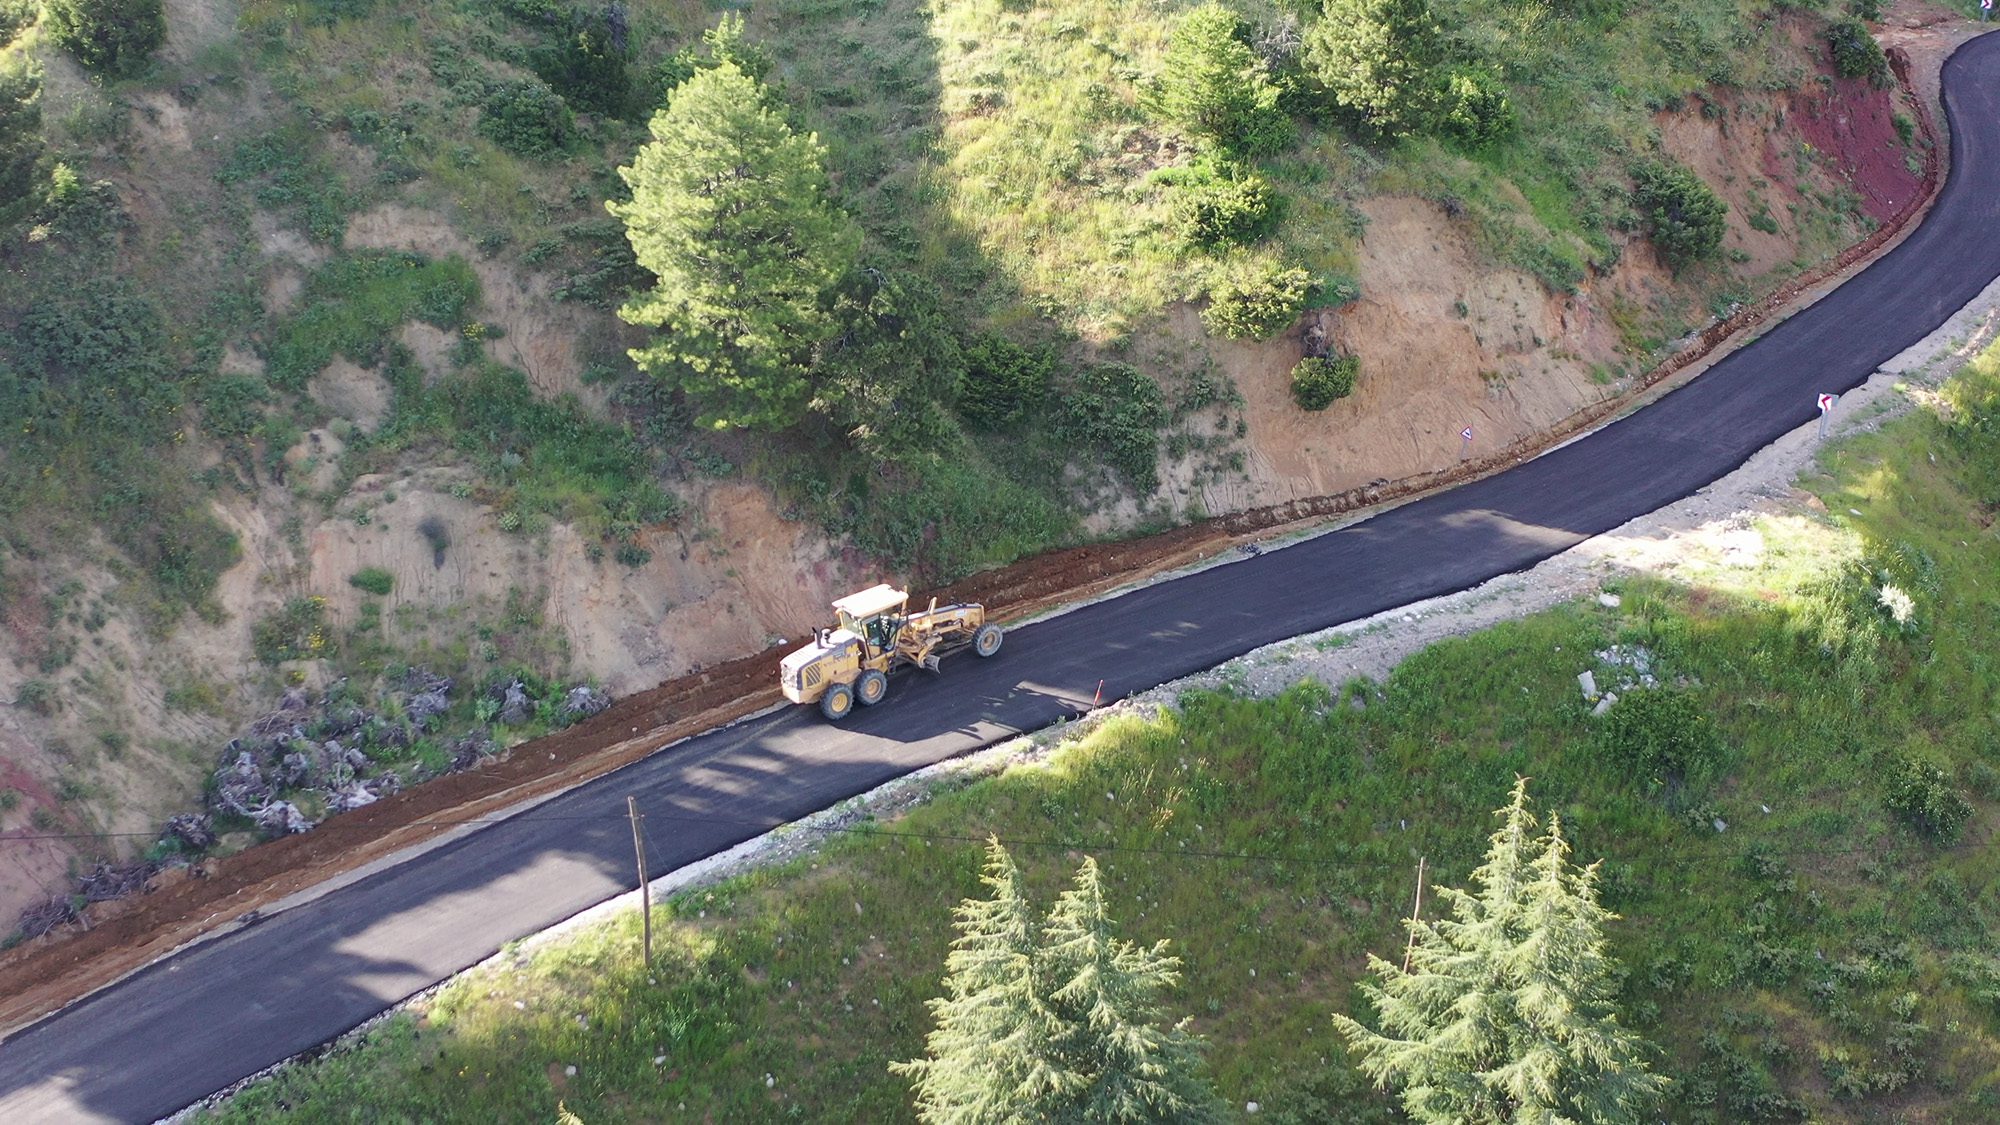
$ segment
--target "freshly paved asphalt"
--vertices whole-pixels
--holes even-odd
[[[1332,534],[1148,588],[1014,631],[997,659],[953,658],[940,677],[902,676],[888,701],[836,730],[802,707],[697,738],[492,827],[165,961],[8,1039],[0,1048],[0,1122],[147,1121],[332,1037],[527,934],[635,885],[624,797],[634,793],[648,816],[652,871],[669,871],[911,770],[1073,714],[1098,688],[1111,700],[1216,664],[1264,644],[1462,588],[1532,564],[1701,488],[1815,414],[1815,393],[1847,391],[1957,311],[2000,273],[2000,35],[1966,45],[1945,66],[1947,117],[1955,148],[1952,174],[1930,218],[1902,245],[1835,292],[1644,411],[1509,472],[1402,507]]]

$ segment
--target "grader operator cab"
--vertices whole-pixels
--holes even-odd
[[[908,592],[882,584],[832,602],[838,624],[818,630],[812,643],[786,656],[781,665],[781,686],[785,697],[796,703],[818,703],[825,718],[834,721],[845,719],[857,703],[866,707],[882,702],[889,690],[888,672],[904,664],[938,672],[940,657],[967,647],[984,658],[998,653],[1002,642],[1001,626],[986,622],[984,607],[978,604],[935,605],[913,614],[907,611]]]

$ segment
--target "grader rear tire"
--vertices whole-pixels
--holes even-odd
[[[981,626],[973,635],[972,646],[976,654],[982,658],[994,656],[1001,648],[1004,633],[999,625],[989,623]]]
[[[861,705],[871,707],[885,700],[889,687],[888,677],[884,672],[875,669],[870,669],[863,672],[855,683],[855,699]]]
[[[855,697],[853,689],[850,685],[842,683],[830,685],[819,701],[823,716],[829,721],[838,722],[846,718],[853,710],[855,703]]]

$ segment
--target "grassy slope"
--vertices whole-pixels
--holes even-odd
[[[1037,309],[1088,340],[1114,344],[1174,301],[1198,296],[1216,270],[1281,259],[1329,276],[1351,272],[1361,227],[1351,203],[1375,191],[1411,191],[1463,205],[1492,255],[1562,289],[1582,280],[1585,264],[1616,261],[1613,227],[1626,219],[1623,184],[1626,159],[1651,148],[1652,114],[1711,84],[1781,90],[1804,81],[1806,61],[1791,49],[1773,7],[1750,0],[1674,0],[1581,19],[1555,19],[1545,7],[1476,0],[1440,0],[1438,19],[1463,52],[1494,64],[1508,79],[1522,119],[1518,138],[1471,156],[1419,141],[1382,155],[1362,151],[1336,130],[1306,128],[1296,149],[1266,162],[1266,171],[1292,204],[1276,238],[1223,261],[1186,253],[1164,229],[1165,196],[1148,175],[1189,155],[1139,108],[1141,85],[1156,72],[1182,6],[1137,2],[1012,5],[999,0],[891,0],[859,8],[813,0],[785,0],[760,23],[834,147],[834,164],[852,167],[848,189],[934,205],[896,208],[885,229],[919,247],[924,267],[978,294],[988,313],[1004,321]],[[913,137],[933,145],[874,143],[886,105],[927,110],[939,124]],[[1252,22],[1277,22],[1280,5],[1248,1],[1237,6]],[[907,93],[929,88],[936,104],[913,108]]]
[[[1176,1002],[1209,1040],[1220,1090],[1280,1121],[1385,1120],[1326,1026],[1328,1011],[1351,1010],[1362,952],[1394,947],[1418,855],[1447,883],[1464,880],[1514,775],[1531,775],[1539,805],[1563,813],[1581,859],[1603,858],[1628,1015],[1664,1049],[1676,1120],[1794,1119],[1787,1104],[1825,1119],[1983,1120],[2000,1111],[2000,964],[1993,925],[2000,903],[1992,819],[2000,785],[1991,714],[2000,701],[2000,544],[1990,526],[2000,499],[2000,347],[1992,348],[1956,383],[1956,436],[1929,410],[1832,449],[1811,485],[1833,514],[1766,518],[1762,562],[1679,585],[1634,580],[1617,610],[1578,605],[1438,645],[1409,660],[1383,685],[1303,686],[1265,703],[1203,694],[1154,719],[1118,718],[1052,760],[944,794],[876,835],[847,836],[805,859],[687,895],[661,910],[664,953],[650,980],[636,965],[634,915],[472,974],[442,990],[425,1018],[397,1017],[362,1046],[291,1070],[238,1096],[217,1119],[543,1119],[560,1096],[592,1123],[692,1113],[707,1119],[897,1120],[908,1117],[904,1088],[883,1065],[919,1050],[956,899],[975,890],[979,838],[993,832],[1011,844],[1045,897],[1086,852],[1105,862],[1127,936],[1172,939],[1188,970]],[[1692,682],[1730,747],[1723,778],[1666,796],[1644,791],[1603,750],[1577,696],[1574,673],[1608,642],[1648,645],[1664,674]],[[1953,848],[1922,842],[1883,810],[1885,767],[1906,752],[1944,762],[1977,793],[1975,820]],[[1862,557],[1916,595],[1916,631],[1897,634],[1873,606],[1876,578],[1841,578]]]
[[[1652,144],[1650,113],[1710,81],[1776,89],[1806,72],[1771,9],[1750,0],[1663,0],[1618,16],[1562,20],[1501,0],[1438,0],[1440,23],[1510,80],[1523,123],[1519,138],[1471,157],[1422,142],[1374,154],[1318,127],[1265,169],[1291,203],[1274,239],[1223,258],[1185,253],[1162,229],[1166,201],[1148,173],[1188,157],[1138,107],[1182,4],[1067,0],[1024,7],[993,0],[779,0],[751,11],[751,36],[777,60],[775,74],[801,125],[824,137],[839,190],[870,230],[870,261],[912,268],[940,282],[971,322],[1045,339],[1077,338],[1118,351],[1174,301],[1198,296],[1215,271],[1283,259],[1330,278],[1351,273],[1362,222],[1353,202],[1375,191],[1417,191],[1463,211],[1494,258],[1532,270],[1553,288],[1576,284],[1585,262],[1610,263],[1627,216],[1620,185],[1627,156]],[[100,236],[61,234],[0,280],[0,309],[10,314],[97,273],[129,277],[167,319],[166,357],[245,477],[323,415],[273,371],[274,392],[241,417],[251,385],[214,376],[225,345],[247,353],[281,347],[315,311],[277,318],[259,307],[256,211],[265,211],[334,258],[305,297],[314,303],[355,264],[340,245],[347,218],[386,201],[440,211],[485,255],[564,277],[558,291],[608,310],[581,359],[597,378],[630,372],[610,309],[637,277],[618,263],[621,236],[601,205],[644,130],[637,120],[584,119],[576,143],[554,160],[519,159],[479,131],[486,83],[526,77],[532,52],[553,34],[527,4],[245,0],[231,33],[136,80],[89,86],[67,70],[52,83],[47,124],[55,155],[148,201],[135,226]],[[870,550],[946,577],[1056,545],[1078,535],[1075,511],[1116,498],[1061,471],[1078,449],[1052,428],[967,444],[925,473],[883,478],[829,433],[711,451],[651,401],[631,413],[650,447],[636,459],[607,431],[586,436],[602,460],[625,460],[611,475],[549,471],[527,488],[488,472],[522,522],[568,518],[615,539],[634,524],[617,495],[657,461],[668,476],[718,470],[734,458],[783,486],[789,504]],[[89,510],[89,473],[39,471],[47,461],[89,459],[86,441],[0,460],[20,503],[7,520],[29,542],[76,534],[77,528],[39,529],[37,512]],[[629,5],[635,81],[646,88],[654,62],[696,42],[716,6],[663,0]],[[168,92],[224,133],[185,152],[136,146],[127,106]],[[201,519],[202,497],[230,484],[229,473],[197,473],[198,449],[162,476],[151,509]],[[1141,346],[1125,357],[1164,377],[1173,400],[1202,358]],[[401,438],[355,459],[354,472],[443,454],[436,443]],[[1683,309],[1731,281],[1721,264],[1684,278]],[[206,595],[206,572],[187,591],[165,590],[165,617]],[[390,333],[373,324],[349,354],[372,360]],[[1244,0],[1248,19],[1275,22],[1278,5]],[[235,430],[215,425],[221,398],[236,405]]]

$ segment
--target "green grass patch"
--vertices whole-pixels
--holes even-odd
[[[433,262],[409,253],[369,251],[344,256],[319,269],[308,281],[297,312],[282,324],[268,351],[268,376],[276,386],[297,391],[339,355],[366,366],[381,362],[393,331],[407,321],[416,318],[449,330],[459,330],[479,294],[478,281],[469,264],[455,257]]]

